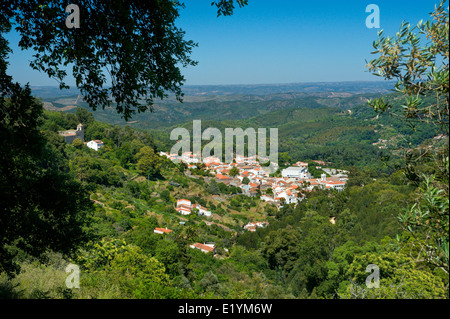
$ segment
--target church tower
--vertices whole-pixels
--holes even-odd
[[[83,126],[81,123],[77,125],[76,136],[78,138],[82,141],[84,142],[84,135]]]

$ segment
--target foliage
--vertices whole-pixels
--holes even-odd
[[[446,195],[444,190],[434,187],[431,180],[425,177],[425,181],[420,189],[421,196],[420,201],[408,209],[404,214],[400,214],[398,218],[407,231],[408,231],[416,238],[416,244],[421,247],[420,252],[417,258],[428,262],[445,271],[448,276],[449,268],[449,203],[448,192]],[[448,166],[448,156],[447,158],[447,168]]]
[[[380,54],[380,57],[369,62],[368,66],[370,71],[387,79],[397,78],[396,91],[404,95],[405,102],[402,106],[403,115],[396,113],[394,108],[382,99],[368,102],[376,111],[382,113],[388,111],[398,115],[405,121],[432,123],[437,126],[440,133],[448,133],[449,99],[449,71],[448,67],[449,51],[448,36],[449,26],[447,1],[440,1],[428,21],[419,23],[417,27],[411,28],[410,24],[403,23],[395,37],[385,37],[380,31],[378,40],[374,42],[375,54]],[[399,219],[406,229],[416,240],[421,249],[417,258],[418,262],[424,260],[443,270],[448,274],[448,217],[449,213],[448,202],[448,153],[448,141],[446,147],[440,148],[434,144],[424,148],[408,146],[404,153],[406,161],[405,175],[411,182],[420,187],[417,202],[404,213],[399,215]],[[434,102],[423,104],[423,98],[431,98]],[[424,45],[420,46],[423,39],[429,41]]]
[[[158,157],[154,152],[152,148],[148,146],[144,146],[136,155],[138,159],[136,167],[139,173],[145,176],[153,176],[159,174],[160,166],[161,164]]]
[[[383,30],[378,33],[378,38],[373,45],[375,50],[372,54],[380,54],[379,58],[371,60],[368,64],[369,71],[388,80],[397,78],[396,91],[405,95],[405,102],[402,106],[405,120],[433,122],[448,132],[449,100],[449,46],[448,37],[449,31],[448,8],[445,0],[441,0],[432,14],[432,19],[425,22],[421,21],[415,28],[408,23],[403,23],[395,37],[384,37]],[[390,110],[391,106],[382,99],[368,102],[376,111],[383,112]],[[422,96],[435,96],[435,102],[429,105],[423,105]],[[422,39],[428,39],[428,43],[421,45]]]
[[[154,99],[162,99],[168,96],[168,92],[174,93],[178,100],[182,101],[181,87],[184,81],[180,68],[198,64],[189,57],[196,44],[192,41],[184,39],[185,32],[176,26],[175,22],[184,4],[179,1],[153,1],[139,2],[117,1],[112,6],[101,1],[78,1],[82,22],[79,28],[68,29],[61,21],[62,12],[59,1],[49,1],[43,4],[39,1],[8,0],[4,4],[0,12],[7,24],[16,23],[16,28],[21,36],[19,44],[23,49],[32,49],[36,52],[30,64],[34,69],[45,72],[50,77],[57,79],[60,83],[60,88],[69,88],[64,81],[67,75],[65,67],[71,63],[73,75],[84,99],[94,110],[100,106],[104,108],[111,105],[111,96],[116,104],[116,109],[127,121],[133,114],[151,109]],[[214,3],[217,7],[218,15],[232,15],[234,7],[231,0],[221,0]],[[104,87],[109,77],[112,83],[112,87]],[[247,2],[239,0],[238,4],[242,7]]]
[[[77,247],[85,242],[90,236],[86,231],[92,209],[88,193],[69,171],[66,156],[39,131],[39,120],[42,113],[42,104],[31,97],[29,87],[13,86],[10,92],[2,85],[0,104],[1,115],[0,120],[0,134],[2,142],[2,151],[0,157],[0,271],[11,273],[18,270],[12,260],[11,252],[6,246],[13,245],[36,257],[41,256],[48,249],[57,251],[67,254],[73,253]],[[10,98],[4,99],[5,94],[9,94]],[[60,142],[55,138],[56,143]]]
[[[389,252],[379,255],[371,253],[355,257],[347,272],[353,283],[348,285],[345,291],[340,297],[345,298],[387,299],[427,299],[446,298],[447,292],[441,279],[435,275],[427,271],[416,269],[416,264],[413,259],[401,254],[393,252]],[[366,289],[364,281],[367,276],[366,267],[371,264],[376,265],[379,269],[379,288]]]

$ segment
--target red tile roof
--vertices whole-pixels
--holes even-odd
[[[165,228],[155,228],[155,231],[159,231],[161,232],[168,233],[172,232],[172,230]]]
[[[206,250],[207,251],[212,251],[210,252],[214,251],[214,248],[210,246],[199,243],[195,243],[193,246],[198,249]]]

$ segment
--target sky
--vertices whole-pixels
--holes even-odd
[[[248,0],[249,4],[243,8],[237,8],[232,17],[217,17],[215,7],[211,7],[212,0],[185,0],[185,8],[181,10],[177,25],[186,32],[185,39],[198,43],[191,56],[199,65],[181,69],[188,85],[265,84],[306,82],[375,81],[380,79],[367,72],[366,61],[375,58],[370,53],[373,49],[372,44],[377,38],[377,32],[382,28],[386,35],[394,35],[399,29],[401,22],[405,20],[415,25],[421,20],[427,20],[438,0],[347,0],[343,1],[269,0]],[[32,70],[29,65],[32,55],[32,51],[22,51],[17,47],[18,35],[12,32],[6,36],[14,53],[9,56],[9,72],[15,80],[23,84],[28,83],[33,86],[58,86],[56,81],[37,71]],[[380,28],[367,28],[366,19],[373,12],[366,12],[366,7],[370,4],[377,4],[380,14]],[[68,78],[68,84],[73,85],[73,81]]]

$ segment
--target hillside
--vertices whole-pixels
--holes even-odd
[[[171,96],[161,101],[156,101],[152,112],[137,114],[130,120],[128,124],[145,129],[159,129],[171,124],[186,122],[194,119],[211,120],[240,120],[269,113],[273,111],[291,108],[313,108],[334,107],[345,110],[350,109],[370,99],[378,96],[382,93],[387,93],[392,86],[390,82],[343,82],[341,83],[325,83],[303,84],[239,86],[202,86],[194,87],[186,86],[182,104]],[[46,109],[74,112],[74,107],[87,107],[80,95],[73,90],[61,91],[47,87],[34,87],[33,92],[45,102]],[[122,118],[114,112],[114,102],[111,108],[95,110],[94,115],[99,120],[121,125],[127,124]]]
[[[410,144],[418,145],[436,136],[436,128],[418,123],[413,127],[388,115],[378,116],[367,106],[367,101],[388,92],[391,82],[344,82],[340,83],[319,83],[314,86],[307,84],[252,86],[221,86],[187,87],[183,104],[172,98],[156,103],[152,112],[137,114],[127,123],[116,114],[113,108],[92,112],[97,120],[123,126],[128,125],[134,128],[148,130],[156,137],[156,144],[160,150],[169,151],[173,144],[169,137],[170,132],[177,127],[184,127],[191,131],[193,120],[201,119],[203,129],[214,127],[222,131],[226,128],[271,128],[278,127],[280,155],[284,162],[294,162],[306,159],[325,160],[338,166],[348,168],[354,166],[359,168],[370,167],[376,171],[388,173],[379,158],[389,156],[394,163],[400,152],[400,148]],[[73,113],[77,107],[86,107],[80,95],[69,95],[61,96],[62,92],[50,94],[51,89],[37,88],[37,92],[44,96],[44,107],[49,110]],[[386,95],[396,106],[403,101],[395,94]]]
[[[336,298],[346,294],[349,265],[357,261],[355,252],[391,256],[395,237],[402,230],[396,220],[397,213],[413,202],[416,186],[407,182],[404,176],[391,169],[383,169],[378,159],[378,146],[372,145],[385,131],[374,132],[380,124],[372,121],[363,108],[355,104],[351,113],[341,108],[319,105],[312,107],[286,107],[294,100],[281,100],[286,106],[262,113],[261,108],[278,105],[272,100],[257,102],[219,102],[229,106],[252,107],[261,111],[258,115],[247,113],[246,118],[234,120],[232,116],[222,120],[203,121],[204,127],[279,127],[280,162],[283,167],[299,160],[319,159],[329,161],[334,168],[350,168],[349,180],[344,191],[313,190],[300,203],[278,207],[259,198],[245,195],[235,187],[218,182],[202,167],[193,169],[157,155],[159,150],[164,150],[171,127],[193,125],[190,121],[151,131],[97,121],[95,115],[80,107],[70,112],[45,111],[40,118],[39,131],[52,151],[53,158],[46,158],[68,171],[66,176],[82,188],[91,204],[90,215],[83,229],[91,239],[70,256],[48,253],[46,262],[39,261],[17,248],[17,261],[22,271],[11,282],[3,278],[7,293],[27,298],[35,296],[58,298]],[[101,140],[104,145],[97,153],[81,142],[67,144],[57,132],[75,128],[80,121],[83,125],[85,141]],[[59,278],[66,275],[60,265],[73,262],[82,268],[82,289],[74,291],[65,288]],[[211,211],[211,217],[195,214],[183,215],[175,209],[180,199],[186,199]],[[215,255],[191,248],[194,243],[201,244],[215,243]],[[242,227],[250,222],[265,222],[266,226],[251,232]],[[74,102],[68,98],[57,98],[53,104]],[[28,279],[37,276],[47,280],[34,283]],[[391,126],[392,135],[403,126]],[[154,233],[158,229],[166,230],[167,234]],[[442,280],[439,273],[433,280]],[[198,116],[194,112],[186,117]],[[436,293],[443,294],[437,287]]]

